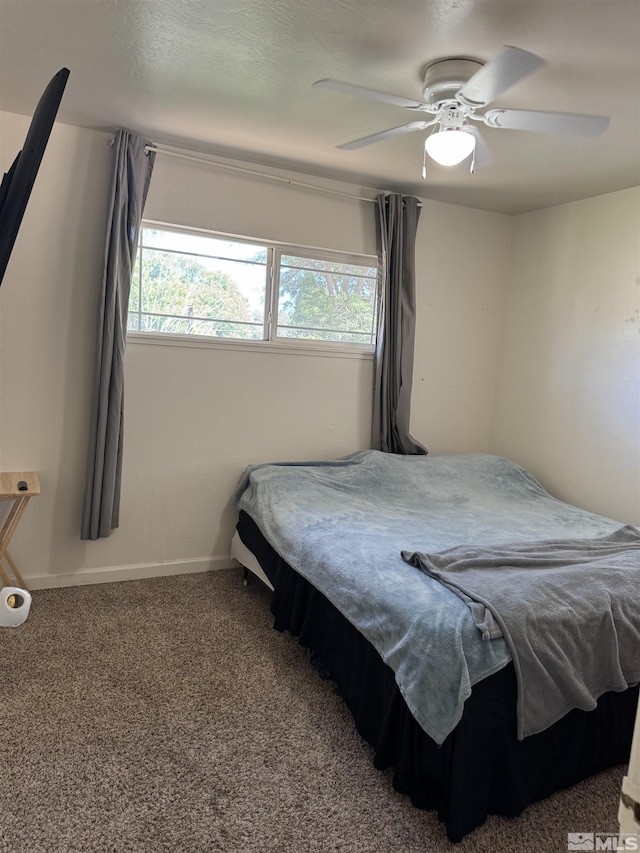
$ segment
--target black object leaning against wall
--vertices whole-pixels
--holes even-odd
[[[1,284],[23,217],[40,164],[42,160],[70,72],[68,68],[62,68],[50,81],[40,99],[35,111],[22,149],[18,154],[8,172],[4,175],[0,189],[0,284]]]

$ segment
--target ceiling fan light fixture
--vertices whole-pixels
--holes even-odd
[[[474,151],[476,143],[476,137],[470,129],[443,128],[429,135],[425,142],[425,150],[431,159],[444,166],[451,166],[459,164]]]

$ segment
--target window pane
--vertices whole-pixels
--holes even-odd
[[[375,343],[375,325],[377,274],[376,268],[366,266],[291,255],[282,255],[280,261],[279,291],[278,298],[278,336],[282,337],[368,344]]]
[[[206,236],[143,227],[137,263],[140,273],[140,297],[136,294],[137,280],[135,276],[132,284],[129,329],[158,332],[243,338],[263,339],[266,283],[266,250],[262,246]]]
[[[203,232],[184,232],[169,226],[154,227],[145,223],[141,229],[129,300],[128,327],[129,331],[258,340],[285,338],[347,343],[371,346],[375,343],[377,268],[358,256],[335,256],[319,251],[325,258],[309,256],[307,249],[280,251],[277,247]],[[277,323],[271,323],[271,311],[277,315]],[[279,265],[274,275],[273,260]]]

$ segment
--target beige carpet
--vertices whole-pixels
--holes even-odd
[[[517,819],[492,818],[458,845],[451,845],[433,813],[419,811],[392,789],[391,773],[374,770],[371,749],[355,732],[351,717],[329,682],[320,681],[294,638],[272,631],[267,592],[256,582],[244,589],[239,569],[215,573],[35,592],[30,618],[18,629],[0,629],[0,852],[5,853],[136,853],[234,851],[245,853],[331,851],[398,853],[444,851],[565,853],[568,831],[615,832],[617,799],[624,768],[613,769],[532,807]]]

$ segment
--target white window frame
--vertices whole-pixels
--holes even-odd
[[[127,343],[136,344],[293,353],[297,354],[372,359],[375,351],[375,344],[365,344],[292,338],[277,335],[280,259],[283,254],[378,268],[378,259],[375,255],[349,253],[328,249],[253,238],[241,235],[187,226],[182,226],[146,219],[141,222],[141,234],[143,228],[153,228],[180,233],[200,235],[259,245],[267,250],[263,339],[249,339],[127,330]],[[131,287],[138,286],[133,281]],[[373,334],[375,341],[375,327]]]

